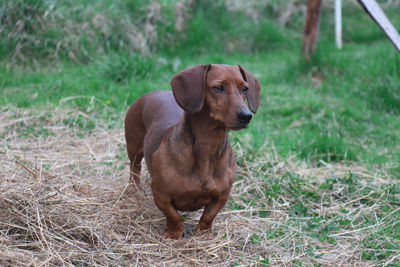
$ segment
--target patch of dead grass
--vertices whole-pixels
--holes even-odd
[[[337,242],[331,244],[311,236],[295,223],[290,212],[291,204],[297,201],[294,195],[283,194],[273,200],[265,195],[266,180],[270,178],[282,178],[288,173],[293,173],[311,181],[305,185],[309,191],[318,190],[318,186],[327,177],[345,175],[351,171],[369,183],[382,184],[391,180],[382,172],[373,173],[362,166],[351,164],[330,164],[322,162],[321,167],[313,167],[298,161],[294,157],[284,160],[273,152],[263,155],[254,162],[247,161],[242,148],[237,144],[236,154],[241,163],[238,169],[238,178],[232,189],[232,202],[241,205],[240,209],[226,207],[217,215],[212,236],[193,236],[191,232],[200,217],[200,212],[184,213],[185,237],[182,241],[165,240],[161,236],[166,220],[153,202],[149,185],[150,179],[145,170],[142,174],[144,189],[137,194],[127,197],[122,196],[128,180],[128,169],[120,166],[128,166],[122,129],[108,129],[103,121],[95,121],[95,128],[77,136],[77,129],[62,123],[67,115],[74,111],[67,108],[28,110],[5,107],[0,112],[1,137],[0,153],[0,266],[104,265],[171,266],[230,266],[234,265],[259,266],[263,261],[273,265],[290,266],[298,262],[308,265],[319,264],[323,266],[368,266],[374,263],[363,260],[361,242],[369,232],[380,226],[378,222],[367,228],[358,227],[331,234]],[[343,204],[316,202],[309,206],[313,213],[334,214]],[[361,197],[348,200],[349,213],[377,212],[379,204],[359,209]],[[35,135],[35,129],[27,134],[17,130],[28,126],[52,130],[50,135]],[[400,257],[398,253],[384,261],[389,263]],[[246,201],[246,197],[256,199],[251,202]],[[280,232],[275,236],[269,233]]]

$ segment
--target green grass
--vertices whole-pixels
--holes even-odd
[[[19,107],[33,107],[48,103],[56,103],[71,96],[80,96],[65,102],[72,104],[85,111],[104,113],[103,106],[107,105],[117,112],[122,112],[143,93],[159,89],[170,89],[169,80],[175,72],[193,64],[211,62],[215,63],[240,64],[256,75],[260,79],[262,86],[262,99],[260,108],[249,130],[232,134],[235,140],[239,140],[250,133],[249,145],[257,150],[266,143],[275,147],[285,157],[295,154],[312,162],[334,162],[346,160],[363,162],[373,166],[383,164],[395,168],[400,160],[399,144],[400,136],[400,111],[399,72],[400,58],[385,39],[372,46],[347,44],[341,51],[335,50],[331,44],[321,42],[319,50],[313,63],[304,63],[296,50],[290,51],[281,50],[279,54],[259,52],[245,55],[241,54],[213,54],[195,57],[180,57],[178,66],[174,63],[178,59],[159,56],[141,56],[129,53],[114,53],[101,57],[86,65],[60,64],[50,69],[38,68],[33,70],[17,67],[2,66],[0,76],[2,83],[2,94],[1,105],[12,103]],[[90,104],[92,95],[99,101]],[[383,62],[378,60],[386,54],[388,55]]]
[[[174,74],[194,64],[212,63],[239,64],[258,77],[262,86],[260,108],[247,130],[231,133],[231,142],[245,152],[247,161],[264,161],[272,151],[284,159],[295,158],[317,168],[330,163],[362,165],[372,170],[383,169],[393,181],[393,185],[376,185],[351,173],[337,177],[326,177],[317,183],[292,173],[276,178],[266,175],[262,193],[268,200],[263,207],[290,196],[297,200],[290,203],[288,224],[267,233],[253,233],[250,242],[283,236],[290,227],[299,229],[297,243],[303,235],[332,244],[338,241],[335,234],[347,230],[374,227],[360,242],[364,249],[362,259],[381,263],[398,253],[400,218],[396,209],[399,205],[400,145],[400,56],[375,24],[359,9],[352,6],[344,8],[344,46],[340,51],[334,47],[332,10],[324,7],[318,49],[310,61],[305,61],[300,54],[303,16],[296,11],[286,26],[277,26],[276,17],[283,4],[276,1],[266,4],[257,1],[254,8],[264,15],[255,20],[239,10],[229,11],[222,2],[208,1],[195,1],[192,7],[188,8],[186,28],[180,31],[175,28],[175,1],[161,1],[161,13],[148,1],[91,1],[79,3],[76,9],[69,8],[70,1],[59,1],[47,17],[42,16],[50,7],[51,1],[35,1],[19,0],[0,3],[0,18],[3,23],[0,33],[0,105],[36,109],[46,106],[72,106],[83,113],[73,114],[63,124],[78,130],[79,135],[89,134],[96,126],[85,114],[103,119],[109,128],[122,129],[122,118],[129,105],[144,93],[160,89],[170,90],[169,81]],[[54,133],[36,122],[16,125],[18,136],[34,135],[46,137]],[[236,210],[255,203],[258,191],[242,195],[242,204],[231,200],[229,207]],[[320,203],[342,206],[340,213],[325,213],[312,207]],[[399,5],[385,10],[397,29],[400,24]],[[146,36],[143,26],[146,22],[152,25],[152,35],[140,46],[140,36]],[[370,206],[379,206],[375,213],[353,216],[366,210]],[[363,207],[347,206],[349,200],[359,199]],[[28,26],[20,29],[13,27],[18,20]],[[272,163],[266,162],[261,167],[267,169],[276,168]],[[39,16],[42,27],[32,27]],[[245,167],[242,157],[238,157],[238,164]],[[152,5],[155,17],[148,17]],[[87,30],[80,30],[87,21]],[[268,216],[261,212],[258,216]]]

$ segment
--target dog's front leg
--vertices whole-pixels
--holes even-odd
[[[168,197],[161,194],[158,194],[154,192],[154,199],[155,203],[157,206],[163,213],[166,217],[167,221],[166,227],[163,236],[166,238],[177,239],[177,240],[182,238],[183,233],[184,229],[182,224],[181,217],[177,210],[175,208],[171,203],[171,199]]]
[[[211,230],[212,225],[213,221],[217,214],[225,204],[227,202],[229,193],[227,196],[213,200],[210,204],[205,207],[203,214],[200,219],[199,223],[195,229],[195,233],[199,233],[200,231],[204,231]]]

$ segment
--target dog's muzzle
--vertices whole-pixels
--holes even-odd
[[[252,115],[249,110],[243,109],[237,113],[237,118],[241,125],[242,124],[244,126],[248,125],[252,118]]]

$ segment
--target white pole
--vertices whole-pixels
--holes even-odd
[[[342,15],[341,4],[341,0],[335,0],[335,39],[336,47],[339,49],[343,48],[342,47]]]

